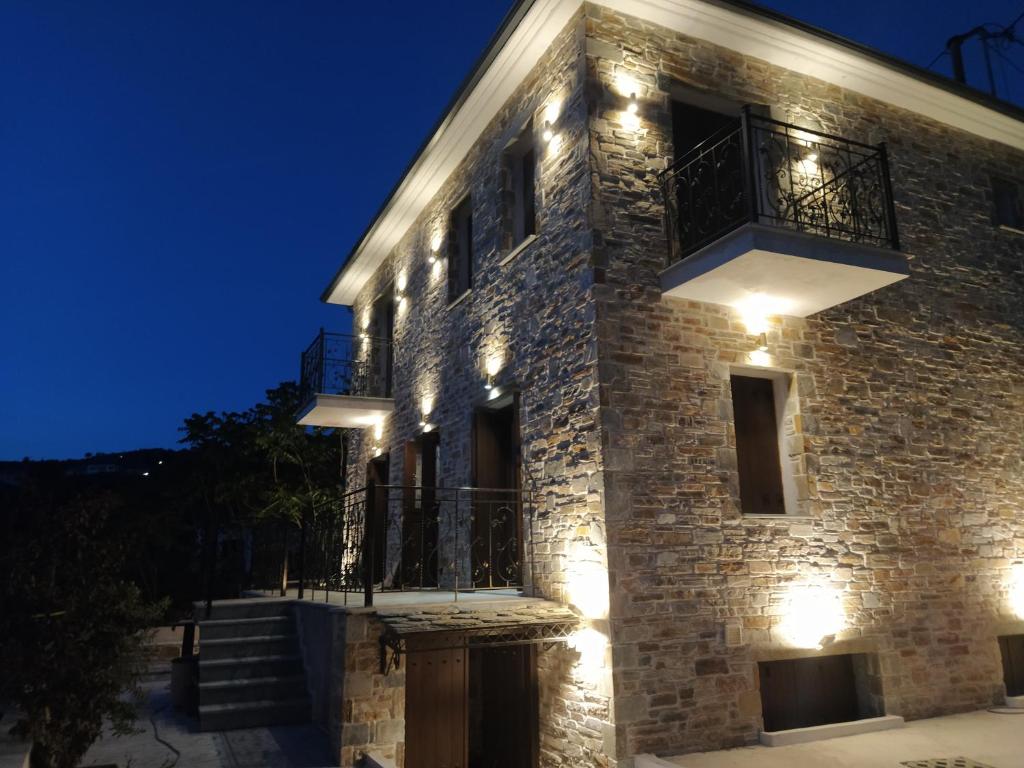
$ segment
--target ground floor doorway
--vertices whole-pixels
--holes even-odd
[[[406,701],[406,768],[536,768],[538,761],[538,699],[536,646],[527,644],[470,646],[464,638],[447,634],[442,638],[412,641],[407,648]]]

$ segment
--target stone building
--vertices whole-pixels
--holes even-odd
[[[758,742],[760,735],[813,724],[922,718],[991,706],[1024,691],[1024,441],[1024,113],[952,82],[774,13],[727,0],[520,0],[438,126],[322,297],[353,309],[352,338],[321,334],[306,355],[303,375],[311,399],[299,423],[348,428],[348,494],[338,521],[339,549],[323,583],[365,597],[358,607],[335,609],[318,702],[346,766],[367,753],[415,766],[474,764],[474,755],[499,751],[514,766],[630,766],[639,754],[673,755]]]

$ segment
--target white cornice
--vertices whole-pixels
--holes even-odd
[[[946,89],[910,75],[865,54],[781,21],[699,0],[603,0],[607,7],[768,62],[786,69],[823,80],[889,104],[906,109],[962,130],[1024,150],[1024,122]]]
[[[976,135],[1024,150],[1024,122],[1018,119],[909,74],[870,55],[782,21],[739,8],[727,7],[703,0],[602,0],[600,5],[824,81],[919,114]],[[582,0],[535,0],[454,112],[449,114],[423,149],[324,297],[331,303],[352,304],[362,288],[424,210],[485,129],[582,4]]]

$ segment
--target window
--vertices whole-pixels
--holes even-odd
[[[780,460],[780,434],[776,400],[776,380],[735,374],[731,376],[731,384],[741,507],[744,514],[785,514],[786,508],[782,468]]]
[[[359,394],[377,397],[390,397],[392,393],[393,375],[393,344],[395,320],[394,285],[390,283],[372,305],[372,323],[370,331],[371,338],[367,341],[368,365],[366,369],[366,381],[362,383],[362,389]],[[359,371],[355,371],[357,379]]]
[[[504,155],[505,168],[510,188],[508,198],[509,207],[508,216],[511,234],[511,247],[515,247],[536,233],[535,180],[536,157],[532,123],[529,123],[515,141],[509,146]]]
[[[448,299],[451,303],[472,287],[473,265],[473,233],[471,196],[467,195],[456,206],[451,213],[449,232]]]
[[[996,225],[1024,231],[1024,197],[1021,190],[1021,185],[1014,181],[1002,178],[992,178],[994,208],[993,213],[994,221]]]

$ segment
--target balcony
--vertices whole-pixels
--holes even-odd
[[[394,350],[392,342],[366,335],[356,336],[326,332],[322,330],[303,353],[301,358],[300,391],[304,405],[297,415],[297,423],[301,425],[338,428],[355,428],[371,426],[393,411],[394,405],[392,397],[393,358]]]
[[[669,296],[738,307],[756,303],[766,314],[805,317],[905,279],[910,272],[899,246],[885,145],[872,146],[764,118],[745,110],[741,119],[694,147],[661,175],[669,249],[668,267],[661,273],[662,291]]]
[[[397,592],[429,592],[455,599],[462,593],[519,594],[524,584],[525,554],[534,506],[531,494],[515,489],[449,488],[374,484],[348,493],[335,502],[323,505],[305,516],[300,527],[284,531],[278,523],[266,529],[258,539],[249,582],[254,589],[275,591],[283,584],[298,586],[299,594],[322,592],[325,600],[338,599],[346,603],[372,605],[376,596]]]

